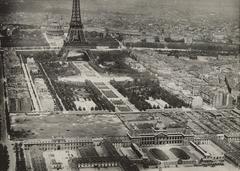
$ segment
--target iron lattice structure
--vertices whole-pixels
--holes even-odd
[[[83,46],[87,44],[87,42],[84,35],[83,26],[81,16],[80,4],[80,0],[73,0],[72,10],[72,14],[71,18],[70,27],[69,29],[67,38],[65,42],[65,46],[72,46],[74,47]]]

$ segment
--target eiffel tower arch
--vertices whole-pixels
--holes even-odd
[[[84,28],[82,23],[81,14],[80,0],[73,0],[72,9],[72,13],[69,30],[68,29],[68,34],[63,46],[59,53],[59,55],[62,59],[63,60],[67,60],[71,51],[80,51],[89,56],[87,52],[89,52],[89,49],[96,48],[96,46],[90,44],[85,38],[84,32]]]
[[[71,18],[70,25],[67,37],[64,43],[65,48],[66,47],[73,48],[77,48],[86,47],[88,46],[88,42],[86,41],[83,29],[83,26],[81,16],[80,0],[73,0],[72,9],[72,14]]]

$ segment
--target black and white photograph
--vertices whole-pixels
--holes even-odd
[[[0,171],[240,171],[240,0],[0,0]]]

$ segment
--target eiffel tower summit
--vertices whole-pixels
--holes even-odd
[[[68,35],[64,43],[64,47],[73,48],[87,48],[89,45],[85,38],[84,32],[83,30],[83,26],[81,18],[80,0],[73,0],[72,10],[72,14],[71,18],[70,27],[68,33]]]

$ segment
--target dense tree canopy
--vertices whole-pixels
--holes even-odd
[[[0,171],[7,171],[9,166],[9,157],[7,149],[7,147],[1,144],[0,145]]]
[[[142,78],[140,79],[135,79],[133,82],[129,81],[121,82],[111,81],[111,84],[122,94],[126,97],[128,97],[129,101],[135,105],[139,110],[142,110],[151,109],[152,107],[146,100],[147,100],[151,97],[154,99],[161,99],[168,103],[171,107],[178,108],[185,107],[189,107],[189,105],[181,99],[179,98],[175,95],[169,92],[160,86],[159,81],[151,79],[146,78]],[[153,106],[154,109],[159,108],[158,106],[157,106]]]

